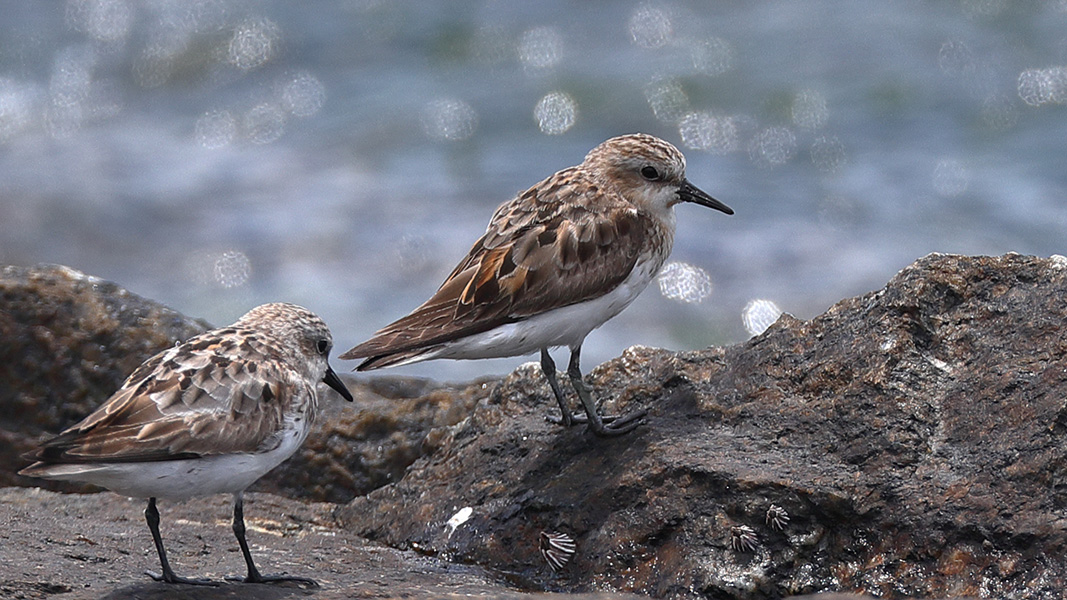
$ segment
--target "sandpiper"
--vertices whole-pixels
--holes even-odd
[[[646,134],[630,134],[609,139],[590,151],[580,165],[559,171],[497,208],[485,232],[430,299],[406,316],[378,331],[371,339],[340,355],[340,359],[364,359],[356,369],[363,371],[439,358],[474,359],[524,355],[540,351],[541,367],[559,405],[562,425],[586,422],[593,433],[600,436],[620,435],[635,428],[646,411],[638,411],[622,417],[600,417],[580,369],[580,352],[585,336],[627,307],[658,273],[672,249],[675,226],[674,205],[689,201],[733,215],[733,210],[692,185],[685,177],[685,159],[681,152],[668,142]],[[571,350],[567,373],[586,413],[584,418],[572,414],[565,401],[549,349],[565,345]]]
[[[147,572],[154,579],[170,583],[214,584],[210,580],[178,577],[170,567],[160,533],[156,499],[180,500],[218,493],[234,494],[233,528],[248,568],[243,582],[293,581],[317,587],[312,579],[279,575],[261,575],[254,564],[245,537],[242,492],[252,483],[293,454],[304,441],[319,407],[318,383],[323,382],[349,401],[354,398],[327,363],[333,340],[325,322],[308,310],[291,304],[273,303],[254,308],[229,327],[209,331],[154,356],[133,372],[118,391],[93,413],[26,456],[35,462],[19,474],[50,479],[80,481],[102,486],[122,495],[148,499],[145,515],[161,564],[161,574]]]

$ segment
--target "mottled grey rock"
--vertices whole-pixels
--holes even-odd
[[[263,600],[313,598],[317,600],[342,600],[362,598],[550,600],[553,596],[520,591],[480,567],[460,565],[374,544],[338,528],[332,516],[334,505],[286,499],[268,494],[248,494],[244,505],[249,543],[259,568],[265,573],[281,572],[314,578],[322,588],[310,591],[287,584],[244,584],[224,582],[226,576],[244,574],[244,563],[229,524],[232,507],[230,496],[222,495],[179,503],[159,502],[162,535],[172,566],[179,575],[205,577],[223,583],[218,588],[158,583],[144,575],[144,570],[159,570],[159,562],[143,517],[144,501],[126,499],[107,492],[95,494],[61,494],[29,488],[0,488],[0,522],[8,524],[0,533],[0,598],[75,600],[99,599],[124,600]],[[583,597],[587,600],[635,600],[635,595],[603,593]]]
[[[531,366],[512,373],[466,421],[430,432],[426,452],[400,481],[356,499],[338,513],[349,530],[397,547],[497,569],[530,586],[575,591],[618,589],[671,598],[771,598],[823,591],[867,592],[882,597],[934,597],[1061,598],[1067,586],[1067,448],[1067,260],[1021,256],[979,257],[930,255],[903,270],[882,290],[840,302],[810,322],[784,316],[762,335],[735,346],[680,353],[637,347],[595,369],[588,378],[610,414],[648,407],[647,422],[630,436],[597,440],[580,427],[565,431],[542,418],[555,404],[539,370]],[[541,532],[564,532],[578,542],[574,561],[557,575],[548,570],[537,549]],[[470,519],[453,528],[447,521],[463,507],[472,507]],[[786,512],[789,521],[775,526],[767,514],[773,504]]]

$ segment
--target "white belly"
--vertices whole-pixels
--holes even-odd
[[[308,432],[307,419],[301,419],[300,424],[280,433],[280,443],[271,451],[259,453],[240,453],[191,459],[122,463],[68,464],[51,466],[46,474],[37,475],[51,479],[79,481],[98,485],[124,496],[142,498],[152,497],[176,501],[219,493],[235,493],[243,490],[293,454],[303,442]]]
[[[448,343],[438,350],[418,357],[419,361],[437,358],[464,359],[479,359],[526,355],[547,348],[562,346],[577,348],[589,333],[626,308],[646,287],[662,266],[663,260],[652,259],[639,262],[626,280],[608,293],[595,299],[553,310],[513,323],[503,325],[488,331]]]

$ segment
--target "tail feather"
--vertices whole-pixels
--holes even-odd
[[[400,366],[420,362],[434,358],[443,347],[440,345],[422,348],[416,348],[404,351],[394,353],[377,355],[368,357],[356,367],[356,371],[367,371],[385,367]]]
[[[85,477],[104,468],[103,466],[95,464],[52,464],[41,462],[37,462],[17,472],[19,475],[46,479],[76,481],[86,481]]]

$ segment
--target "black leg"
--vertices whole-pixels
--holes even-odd
[[[637,427],[647,411],[641,410],[622,417],[602,419],[598,413],[590,392],[584,382],[580,368],[580,355],[581,345],[571,349],[571,354],[567,372],[573,386],[581,401],[587,417],[589,429],[596,435],[601,437],[618,436],[629,432]],[[611,425],[605,425],[606,420]]]
[[[547,379],[560,408],[561,414],[561,418],[558,420],[551,416],[547,417],[549,421],[569,427],[577,422],[567,406],[556,376],[556,366],[547,349],[547,348],[541,350],[541,366],[543,373]]]
[[[234,495],[234,507],[232,528],[240,547],[247,566],[248,575],[244,578],[227,578],[249,583],[269,583],[291,581],[303,584],[317,589],[320,585],[314,580],[307,578],[282,575],[261,575],[255,565],[246,540],[246,531],[243,512],[243,494],[239,492]]]
[[[144,513],[154,541],[161,564],[162,574],[157,574],[150,571],[145,571],[153,580],[169,583],[180,583],[196,585],[218,585],[206,579],[190,579],[177,576],[170,567],[163,544],[159,528],[160,518],[156,505],[156,500],[153,496],[149,501]]]
[[[576,424],[584,424],[588,423],[587,417],[583,414],[575,414],[571,412],[567,405],[562,391],[558,383],[556,375],[556,366],[547,349],[542,349],[541,354],[541,365],[543,373],[548,381],[561,410],[561,418],[550,415],[545,418],[550,422],[563,425],[569,427]],[[604,417],[602,422],[610,422],[615,417]]]

